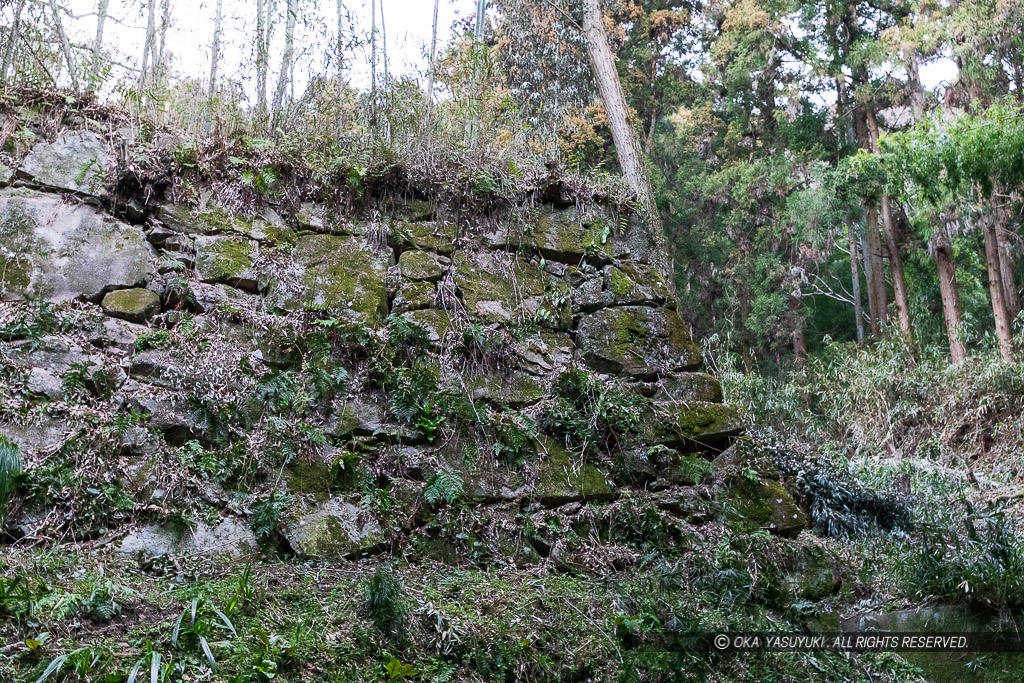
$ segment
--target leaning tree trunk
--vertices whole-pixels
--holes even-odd
[[[1016,319],[1021,309],[1019,293],[1015,282],[1014,269],[1014,257],[1005,228],[999,227],[998,232],[998,243],[1004,295],[1004,300],[1011,322]]]
[[[789,307],[793,320],[792,336],[795,367],[799,369],[805,368],[808,355],[806,337],[806,319],[803,311],[802,298],[799,282],[797,282],[789,298]]]
[[[1021,309],[1020,298],[1014,273],[1014,257],[1011,245],[1011,233],[1007,226],[1012,225],[1014,218],[1007,206],[1003,205],[995,213],[996,221],[997,243],[1002,279],[1004,303],[1012,325],[1016,320]],[[1001,185],[997,184],[997,193],[1003,194]]]
[[[900,332],[906,342],[913,343],[913,332],[911,323],[908,291],[901,257],[899,251],[894,222],[892,217],[890,197],[883,195],[880,201],[883,230],[883,234],[893,276],[894,295]]]
[[[609,47],[604,29],[598,0],[583,0],[583,29],[588,54],[600,96],[603,101],[617,155],[625,180],[636,196],[641,215],[646,221],[653,250],[652,265],[657,266],[669,283],[673,281],[666,241],[639,139],[630,122],[625,98],[618,75],[614,57]]]
[[[981,219],[985,248],[986,263],[989,280],[990,296],[1001,359],[1006,362],[1011,362],[1013,354],[1011,320],[1006,307],[1004,297],[1004,288],[1002,280],[1002,269],[1000,265],[998,242],[995,218],[984,214]]]
[[[62,53],[67,66],[73,90],[78,92],[80,89],[70,42],[64,29],[63,23],[60,17],[60,10],[56,0],[50,0],[50,6]]]
[[[956,278],[955,265],[952,258],[952,247],[944,226],[936,237],[933,245],[939,280],[940,292],[950,349],[951,359],[954,364],[962,362],[966,357],[966,348],[960,337],[960,331],[962,312]]]

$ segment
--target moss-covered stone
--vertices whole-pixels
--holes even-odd
[[[141,288],[134,288],[112,291],[105,295],[101,304],[104,311],[109,316],[137,323],[142,323],[160,312],[160,300],[158,295],[149,289]]]
[[[547,454],[537,475],[534,497],[547,507],[554,507],[577,501],[606,501],[614,498],[614,490],[606,480],[605,475],[594,465],[570,454],[561,444],[554,440],[546,439],[544,443]]]
[[[723,399],[721,384],[715,377],[704,373],[690,372],[692,373],[673,373],[663,378],[657,386],[654,400],[677,402],[690,402],[721,403]]]
[[[294,311],[312,307],[343,316],[368,327],[379,327],[389,313],[385,278],[391,262],[389,253],[372,249],[359,238],[314,234],[301,236],[292,253],[292,261],[286,272],[270,283],[267,297],[270,307],[285,311]]]
[[[286,524],[284,534],[292,549],[301,557],[321,559],[338,559],[355,556],[375,549],[387,541],[387,536],[376,518],[342,498],[332,498],[326,502],[310,511],[295,516]]]
[[[610,303],[616,305],[664,305],[672,299],[669,288],[661,274],[657,269],[649,265],[629,261],[621,263],[618,267],[612,266],[607,268],[604,278],[605,290],[610,293]]]
[[[605,261],[611,258],[611,246],[612,228],[611,223],[603,219],[588,219],[584,221],[574,209],[545,214],[534,222],[532,233],[534,247],[547,259],[568,263],[578,263],[585,258],[594,261]]]
[[[842,584],[842,575],[839,558],[819,541],[804,535],[797,542],[786,547],[786,555],[781,563],[783,576],[795,596],[801,599],[815,601],[822,600],[838,592]]]
[[[435,211],[433,203],[427,200],[411,198],[396,203],[395,207],[395,213],[397,217],[406,221],[417,222],[429,221],[433,219]]]
[[[643,306],[625,306],[605,309],[583,316],[578,331],[577,341],[582,351],[585,362],[595,370],[615,374],[626,374],[639,378],[653,378],[660,374],[683,370],[694,370],[702,366],[703,360],[699,350],[693,342],[677,313],[668,309]]]
[[[403,278],[412,281],[436,282],[443,276],[443,265],[434,254],[420,250],[410,250],[402,253],[398,262],[398,267]]]
[[[456,281],[471,316],[484,323],[532,322],[554,329],[567,329],[571,321],[570,296],[568,285],[545,272],[536,264],[500,252],[469,254],[459,252],[455,257]]]
[[[225,284],[248,291],[257,291],[259,278],[254,266],[255,244],[251,241],[229,236],[203,236],[195,238],[196,259],[195,268],[198,277],[204,282]]]
[[[730,438],[742,433],[744,426],[739,414],[732,406],[714,403],[684,402],[655,402],[652,410],[646,413],[641,432],[650,443],[660,444],[673,448],[691,451],[723,448]]]
[[[122,223],[86,204],[65,204],[58,195],[17,188],[0,188],[0,300],[47,299],[55,302],[77,299],[99,300],[105,291],[141,286],[155,273],[151,264],[152,251],[140,228]]]
[[[429,340],[433,344],[437,344],[448,335],[452,329],[453,323],[452,317],[448,312],[437,309],[423,309],[406,312],[403,316],[425,329]]]
[[[299,493],[326,493],[336,490],[344,477],[348,461],[344,452],[328,447],[322,453],[313,455],[296,457],[291,460],[284,469],[283,474],[290,490]]]
[[[760,450],[751,439],[740,439],[737,443],[719,455],[713,462],[716,494],[715,499],[721,501],[724,519],[746,530],[764,529],[776,535],[794,539],[807,525],[807,518],[778,478],[778,473],[767,454]]]
[[[388,244],[394,249],[401,251],[416,249],[430,251],[445,255],[449,255],[453,252],[456,229],[454,225],[443,222],[415,222],[395,221],[390,226],[388,237]]]
[[[474,399],[486,401],[498,405],[503,405],[516,409],[535,404],[544,397],[544,388],[536,379],[527,374],[520,372],[511,372],[506,368],[504,371],[488,373],[478,376],[464,378],[465,385]]]
[[[429,282],[405,282],[396,294],[392,302],[392,313],[398,314],[406,312],[429,308],[433,305],[436,293],[436,288],[434,284]]]

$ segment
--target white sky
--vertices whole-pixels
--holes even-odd
[[[433,0],[377,0],[378,11],[383,8],[385,33],[378,22],[378,55],[386,39],[390,71],[394,75],[421,75],[426,65],[432,26]],[[167,49],[172,55],[171,69],[178,74],[205,80],[209,73],[210,50],[217,0],[172,0],[171,25],[167,35]],[[300,18],[296,32],[295,95],[301,94],[311,74],[335,74],[334,39],[337,27],[337,0],[299,0]],[[219,80],[244,78],[242,86],[251,99],[255,89],[255,70],[252,64],[255,29],[255,0],[224,0],[223,48]],[[126,64],[138,65],[145,35],[146,15],[145,0],[110,0],[104,43],[116,53],[114,59]],[[96,32],[95,0],[69,0],[70,9],[76,18],[67,27],[73,41],[80,45],[90,45]],[[439,25],[439,47],[453,37],[453,22],[475,14],[476,0],[440,0]],[[370,31],[370,0],[343,0],[353,22],[346,22],[346,35],[365,41]],[[926,88],[931,89],[947,84],[956,76],[956,68],[949,59],[939,59],[922,66],[921,77]],[[277,18],[270,52],[271,58],[269,87],[272,92],[276,80],[283,46],[285,0],[274,0],[277,4]],[[365,45],[348,54],[347,77],[357,87],[367,87],[369,82],[369,52]],[[128,76],[127,70],[119,70],[115,76]]]
[[[423,71],[430,42],[434,0],[377,0],[378,14],[383,7],[385,35],[378,19],[378,55],[386,39],[391,74],[416,74]],[[172,69],[181,74],[206,79],[209,73],[210,48],[216,10],[216,0],[172,0],[171,25],[167,35],[167,49],[173,54]],[[337,23],[337,0],[299,0],[300,16],[296,31],[297,63],[295,69],[295,93],[301,93],[311,73],[335,73],[333,54]],[[247,77],[246,92],[253,93],[255,75],[251,63],[255,33],[255,0],[224,0],[223,47],[219,78],[237,78],[240,74]],[[147,19],[144,0],[110,0],[104,42],[116,50],[121,61],[138,64],[141,54]],[[96,0],[70,0],[70,7],[76,18],[67,28],[76,44],[92,44],[96,25]],[[452,35],[453,21],[475,13],[476,0],[441,0],[439,11],[439,49]],[[344,0],[352,18],[356,37],[365,40],[370,32],[371,0]],[[278,12],[271,49],[271,90],[275,81],[283,46],[285,0],[276,0]],[[349,78],[358,86],[369,82],[368,49],[362,48],[355,58],[349,57]],[[161,19],[158,4],[157,23]]]

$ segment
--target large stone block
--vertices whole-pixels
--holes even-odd
[[[571,315],[569,305],[569,287],[559,279],[544,272],[538,265],[504,253],[487,253],[467,254],[459,252],[454,258],[456,272],[455,279],[471,317],[485,323],[510,323],[531,321],[552,329],[568,329]]]
[[[285,271],[268,283],[268,303],[274,308],[286,311],[295,311],[312,306],[345,316],[369,327],[379,327],[388,315],[388,301],[386,283],[387,271],[393,258],[389,251],[376,249],[359,238],[316,234],[302,236],[293,251],[291,263]]]
[[[98,194],[102,192],[109,160],[106,144],[99,135],[90,131],[76,131],[61,135],[52,143],[39,143],[34,146],[20,167],[19,172],[38,184],[84,194]]]
[[[99,300],[106,291],[141,286],[156,273],[151,260],[152,251],[140,228],[127,225],[89,206],[65,204],[57,196],[23,189],[0,189],[0,300],[43,299],[59,302],[74,299]]]
[[[225,236],[198,236],[195,241],[196,256],[195,269],[201,281],[208,283],[219,283],[249,291],[256,291],[258,287],[258,275],[254,266],[254,259],[256,252],[256,245],[248,240]]]
[[[700,351],[692,341],[682,321],[676,312],[667,309],[641,306],[607,308],[583,317],[578,330],[577,343],[582,350],[584,361],[595,370],[612,374],[625,374],[640,378],[651,378],[671,372],[699,369],[703,362]]]
[[[387,541],[387,535],[375,517],[353,504],[341,498],[334,498],[308,512],[300,514],[291,520],[285,527],[284,536],[293,550],[302,557],[322,559],[337,559],[356,556],[362,552],[370,552]]]

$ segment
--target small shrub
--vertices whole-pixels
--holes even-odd
[[[365,590],[365,607],[375,626],[383,633],[390,636],[400,636],[404,633],[410,610],[403,583],[401,578],[390,565],[380,565],[367,582]]]
[[[277,537],[281,515],[290,507],[293,501],[292,496],[274,491],[268,496],[260,499],[253,505],[252,516],[250,524],[258,542],[262,544],[268,543]]]
[[[142,352],[148,350],[158,350],[166,348],[170,346],[172,342],[172,338],[170,332],[163,330],[140,334],[135,340],[134,346],[136,352]]]

